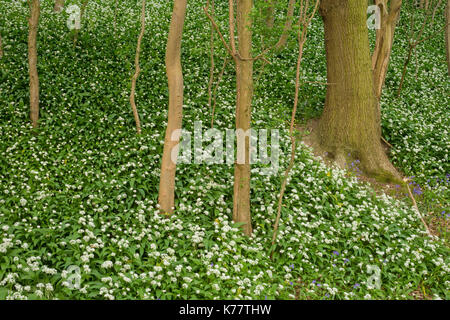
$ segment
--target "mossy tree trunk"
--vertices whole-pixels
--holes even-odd
[[[176,133],[181,131],[182,124],[183,89],[183,77],[181,59],[181,44],[187,4],[187,0],[174,0],[174,5],[167,43],[165,60],[166,66],[166,72],[168,80],[169,96],[168,122],[165,137],[160,179],[159,192],[159,200],[160,210],[165,213],[173,213],[174,208],[175,188],[176,160],[174,154],[178,154],[176,148],[180,139],[180,134]]]
[[[32,0],[30,3],[30,16],[28,21],[29,23],[28,46],[29,79],[30,95],[30,117],[32,124],[33,128],[36,128],[38,126],[39,114],[39,80],[37,66],[37,36],[40,12],[40,0]]]
[[[253,77],[252,42],[252,36],[251,25],[252,27],[251,13],[253,5],[253,0],[237,0],[237,18],[238,44],[238,56],[236,60],[236,82],[237,90],[236,113],[236,128],[239,141],[239,133],[249,132],[251,121],[251,108],[253,93]],[[238,144],[238,160],[235,164],[234,181],[234,193],[233,220],[238,223],[244,223],[242,226],[244,234],[249,235],[252,233],[250,206],[250,138],[247,134],[245,138],[244,157],[239,157],[239,142]]]
[[[399,177],[397,172],[390,162],[382,147],[380,140],[381,136],[379,124],[379,111],[375,94],[366,21],[367,2],[350,0],[321,0],[320,11],[324,22],[325,32],[325,45],[326,49],[328,85],[324,110],[318,125],[318,136],[320,145],[332,155],[340,166],[344,165],[347,157],[360,160],[362,168],[368,175],[373,176],[381,180],[397,180]]]

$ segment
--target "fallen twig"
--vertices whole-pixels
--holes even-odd
[[[413,195],[411,191],[408,183],[410,180],[405,178],[403,181],[404,181],[406,186],[411,200],[412,200],[413,206],[413,207],[418,215],[423,224],[424,225],[427,232],[428,236],[432,237],[432,234],[422,216],[418,208],[417,204]]]
[[[390,148],[394,148],[393,147],[387,140],[384,140],[386,139],[381,136],[381,140],[387,144]]]

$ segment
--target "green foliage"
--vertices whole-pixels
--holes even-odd
[[[170,217],[157,214],[157,192],[168,99],[164,62],[164,51],[171,11],[170,1],[148,1],[146,34],[142,45],[141,74],[137,84],[136,97],[142,121],[143,136],[136,136],[128,96],[139,26],[138,21],[140,7],[136,1],[121,1],[118,8],[117,35],[113,31],[114,5],[104,0],[89,1],[85,16],[86,22],[74,49],[66,24],[67,14],[53,14],[51,1],[43,1],[38,43],[41,92],[41,119],[39,133],[35,136],[28,125],[27,10],[19,1],[0,0],[1,16],[0,20],[5,54],[0,66],[0,299],[234,299],[408,299],[420,287],[431,298],[449,299],[449,250],[442,239],[427,239],[420,222],[408,205],[385,195],[376,197],[372,190],[341,170],[328,168],[312,156],[310,151],[301,143],[286,191],[275,254],[272,261],[268,256],[282,171],[276,176],[262,176],[257,165],[252,168],[252,207],[254,235],[247,240],[231,221],[233,168],[227,165],[179,164],[176,177],[177,211]],[[422,46],[418,80],[408,78],[401,100],[393,99],[403,58],[405,36],[402,32],[396,44],[383,101],[383,134],[394,145],[393,160],[405,173],[422,178],[448,173],[448,95],[448,85],[444,63],[443,39],[435,38]],[[255,128],[281,129],[282,168],[287,167],[290,145],[286,123],[290,118],[294,89],[296,45],[294,40],[283,52],[274,53],[256,85],[252,121]],[[183,126],[192,131],[194,121],[202,120],[208,126],[211,116],[207,106],[209,22],[201,12],[203,1],[189,1],[183,44],[183,61],[185,77],[185,102]],[[310,30],[303,65],[299,122],[320,115],[325,95],[324,86],[313,82],[326,82],[326,66],[323,47],[323,29],[320,17],[316,17]],[[215,126],[220,129],[234,128],[234,73],[231,63],[226,69],[218,94]],[[381,268],[381,289],[367,289],[368,264]],[[216,4],[216,16],[223,32],[227,22],[227,6],[223,2]],[[80,267],[80,289],[70,289],[69,266]],[[448,201],[448,175],[434,198],[442,202]],[[220,66],[225,52],[216,36],[216,60]],[[255,64],[255,77],[262,66],[260,61]]]

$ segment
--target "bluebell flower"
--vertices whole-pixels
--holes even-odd
[[[418,195],[424,194],[423,193],[420,187],[418,186],[416,187],[414,187],[413,192],[417,194]]]

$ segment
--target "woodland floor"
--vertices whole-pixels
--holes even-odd
[[[421,43],[411,63],[402,94],[397,99],[396,94],[407,49],[408,22],[411,15],[421,20],[421,13],[407,5],[400,21],[382,99],[382,135],[392,146],[389,155],[394,165],[413,181],[411,186],[419,207],[436,236],[429,238],[403,190],[398,186],[375,184],[361,176],[357,161],[349,163],[346,170],[327,165],[303,142],[298,146],[295,166],[291,172],[284,199],[277,244],[270,247],[281,179],[289,160],[290,144],[288,129],[293,102],[297,47],[294,36],[285,51],[268,56],[271,65],[255,64],[255,87],[251,125],[256,129],[279,129],[281,153],[278,175],[261,175],[264,164],[252,166],[251,201],[254,234],[246,239],[232,222],[233,166],[181,163],[176,170],[176,214],[167,218],[158,214],[157,201],[160,166],[167,115],[168,94],[164,63],[165,45],[171,12],[170,1],[149,0],[146,33],[142,44],[141,73],[137,82],[136,101],[142,124],[142,135],[137,137],[129,102],[129,93],[139,26],[140,5],[134,0],[120,1],[117,14],[117,29],[113,28],[114,6],[107,0],[90,0],[76,47],[67,26],[68,13],[53,14],[52,1],[43,1],[38,42],[41,119],[37,134],[30,129],[28,107],[27,26],[27,2],[0,0],[0,24],[4,53],[0,68],[0,299],[382,299],[450,299],[449,222],[450,215],[449,110],[450,101],[444,37],[439,34]],[[196,121],[202,121],[204,130],[210,126],[211,112],[208,106],[209,48],[209,26],[207,18],[201,14],[204,1],[189,1],[182,52],[185,85],[184,128],[192,132]],[[318,15],[313,21],[305,47],[297,122],[300,126],[321,114],[325,97],[326,70],[322,23]],[[217,91],[215,128],[222,130],[234,128],[235,74],[229,62]],[[216,80],[226,54],[220,40],[215,39]],[[216,15],[222,30],[227,22],[226,2],[217,4]],[[380,270],[380,287],[368,287],[374,268]],[[255,36],[254,46],[255,54],[261,51],[261,37]],[[436,29],[444,25],[443,13],[437,13]],[[434,34],[431,28],[424,36]],[[67,5],[80,3],[68,0]]]

